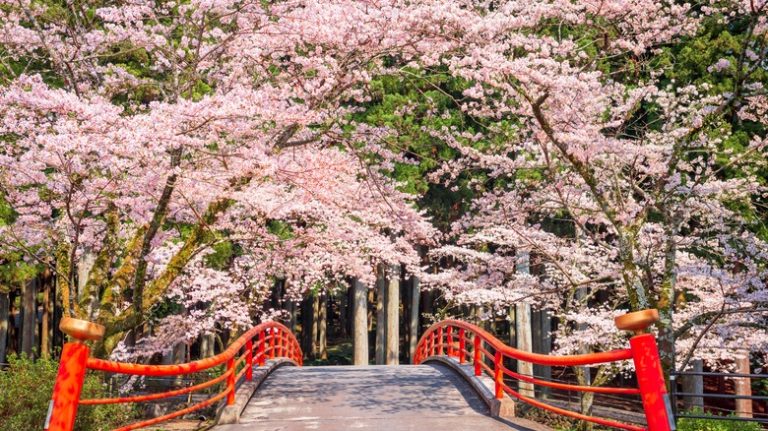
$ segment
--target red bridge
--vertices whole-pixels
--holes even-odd
[[[543,426],[514,417],[516,401],[557,414],[614,428],[633,431],[667,431],[674,429],[668,409],[669,403],[655,338],[644,330],[659,317],[653,309],[617,317],[618,329],[636,331],[627,349],[592,354],[565,356],[547,356],[521,351],[508,346],[479,327],[462,321],[446,320],[433,325],[422,335],[412,366],[302,367],[302,353],[296,338],[287,327],[275,322],[262,323],[243,334],[222,353],[210,358],[178,365],[146,365],[108,361],[89,357],[88,340],[98,339],[104,330],[97,325],[73,319],[63,319],[61,329],[78,341],[65,344],[45,427],[48,431],[72,431],[79,405],[149,402],[219,389],[188,407],[154,418],[126,425],[116,430],[125,431],[145,428],[204,409],[216,408],[218,431],[292,430],[385,429],[389,431],[424,429],[429,426],[444,430],[482,429],[486,431],[503,430],[549,430]],[[518,373],[504,366],[512,361],[522,361],[547,366],[580,366],[631,360],[635,364],[637,388],[582,386],[545,380]],[[534,395],[532,385],[572,391],[639,396],[642,402],[646,422],[639,425],[583,414],[550,404]],[[101,399],[80,399],[86,370],[141,376],[178,376],[204,372],[214,376],[205,382],[165,392]]]

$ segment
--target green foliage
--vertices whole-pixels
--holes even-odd
[[[752,393],[757,396],[768,396],[768,378],[762,378],[758,379],[752,379],[751,382],[752,389]]]
[[[579,431],[584,429],[583,426],[586,422],[581,421],[564,416],[555,414],[546,410],[535,408],[525,404],[522,404],[518,412],[516,413],[518,417],[524,418],[538,423],[545,424],[556,431]],[[594,431],[603,431],[600,426],[594,425],[593,428]]]
[[[21,284],[35,277],[41,268],[40,266],[23,260],[23,254],[19,251],[5,251],[0,253],[0,292],[4,293]],[[14,222],[15,214],[12,208],[0,194],[0,226]]]
[[[293,238],[294,234],[290,225],[284,221],[278,220],[269,220],[267,223],[267,228],[270,233],[277,236],[280,240],[287,240]]]
[[[205,257],[205,263],[207,267],[219,270],[223,270],[228,267],[232,260],[237,254],[237,247],[232,241],[224,241],[215,244],[211,247],[212,252]]]
[[[329,343],[328,350],[328,359],[316,359],[305,362],[305,365],[312,366],[339,365],[352,365],[353,351],[353,347],[351,342],[347,340],[342,341],[340,340],[328,340],[333,342]]]
[[[677,430],[680,431],[763,431],[763,428],[758,423],[754,422],[720,419],[704,419],[680,418],[677,422]],[[700,410],[690,412],[694,414],[703,414]]]
[[[4,371],[0,371],[0,431],[13,431],[42,429],[57,372],[58,361],[42,359],[35,361],[17,357],[9,357],[10,367]],[[130,423],[135,416],[131,406],[120,404],[115,405],[91,406],[80,406],[75,427],[77,431],[98,431],[112,429],[119,425]],[[86,376],[82,398],[98,398],[107,396],[103,383],[98,376]]]
[[[406,193],[420,195],[419,206],[425,209],[438,227],[445,228],[469,208],[469,203],[474,194],[468,185],[471,180],[477,180],[482,173],[468,172],[460,177],[457,182],[458,189],[451,190],[427,180],[427,175],[447,161],[456,159],[459,155],[457,151],[434,137],[426,131],[439,131],[451,129],[474,133],[481,125],[461,112],[459,105],[464,98],[462,92],[470,86],[467,82],[451,76],[443,70],[420,71],[404,68],[401,75],[377,77],[371,84],[372,101],[356,120],[379,127],[385,127],[395,132],[386,143],[390,150],[401,154],[412,163],[396,163],[389,175],[398,181],[400,190]],[[471,143],[477,147],[488,143]]]

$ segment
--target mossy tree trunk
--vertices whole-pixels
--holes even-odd
[[[22,323],[21,346],[21,352],[29,358],[35,357],[35,344],[36,320],[36,294],[38,279],[34,279],[24,283],[22,298],[22,310],[23,314]]]
[[[320,293],[317,301],[317,332],[316,353],[318,358],[322,360],[327,360],[328,358],[327,338],[328,332],[328,299],[329,293],[326,291]]]
[[[363,283],[356,279],[352,280],[353,300],[353,308],[352,312],[353,318],[353,365],[368,365],[369,359],[368,332],[368,289]]]
[[[399,265],[394,265],[389,269],[385,296],[386,318],[385,334],[386,344],[386,352],[385,361],[387,365],[399,365],[399,344],[400,340],[399,333],[400,286],[401,270]]]
[[[419,338],[420,301],[421,295],[419,279],[412,275],[409,282],[408,333],[408,350],[409,360],[413,362]]]
[[[49,271],[47,271],[41,275],[42,281],[42,309],[40,331],[40,354],[42,358],[49,358],[51,351],[51,296],[52,282],[53,280]]]
[[[385,293],[386,287],[386,281],[383,268],[380,264],[377,268],[376,291],[376,328],[375,351],[375,365],[381,365],[385,364],[386,358],[386,303],[386,297]]]
[[[3,288],[0,288],[0,364],[6,364],[9,329],[10,305],[10,296],[8,291]]]

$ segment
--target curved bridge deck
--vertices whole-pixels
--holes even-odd
[[[342,366],[314,367],[282,367],[275,371],[259,388],[243,412],[239,424],[218,426],[216,431],[365,430],[404,431],[412,430],[441,431],[474,429],[484,431],[542,431],[550,429],[532,422],[519,419],[496,419],[490,417],[488,407],[463,379],[454,372],[440,365],[423,365],[419,366],[372,366],[364,367]]]

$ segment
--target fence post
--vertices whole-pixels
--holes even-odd
[[[270,334],[269,343],[270,351],[269,356],[270,354],[270,359],[274,359],[276,355],[277,343],[277,332],[275,328],[270,328]]]
[[[265,364],[265,337],[265,331],[263,330],[259,332],[258,353],[258,362],[259,366],[264,366]]]
[[[281,356],[283,357],[287,357],[287,344],[288,340],[286,331],[281,331],[280,334],[280,348]]]
[[[447,353],[449,357],[450,357],[454,356],[453,335],[453,327],[448,325],[447,330],[447,338],[448,348]]]
[[[438,341],[438,355],[443,355],[444,353],[444,345],[443,336],[444,331],[442,326],[438,328],[437,343]]]
[[[69,431],[73,430],[86,371],[87,360],[89,356],[89,348],[83,341],[90,340],[98,340],[104,336],[104,327],[87,321],[65,317],[60,321],[60,329],[77,341],[64,343],[57,375],[44,427],[48,431]]]
[[[482,372],[480,362],[480,350],[481,340],[478,334],[474,333],[473,346],[474,346],[473,353],[473,357],[475,376],[480,376]]]
[[[459,328],[459,360],[462,365],[465,361],[465,352],[466,346],[465,337],[465,333],[463,328]]]
[[[227,360],[227,364],[226,364],[228,375],[226,380],[227,382],[227,405],[233,405],[235,401],[235,377],[236,379],[235,361],[234,357]]]
[[[247,367],[245,375],[246,381],[253,381],[253,341],[250,339],[246,341],[246,367]]]
[[[432,331],[430,334],[429,340],[427,357],[430,356],[434,355],[434,351],[436,335],[436,332]]]
[[[501,351],[497,350],[495,353],[494,362],[494,369],[495,395],[496,399],[503,399],[503,383],[502,358]]]
[[[643,406],[647,421],[648,431],[668,431],[676,429],[670,412],[671,403],[667,392],[656,340],[653,334],[645,333],[646,329],[652,324],[659,320],[658,310],[652,309],[625,314],[614,319],[618,329],[635,331],[635,335],[630,340],[630,344]]]

